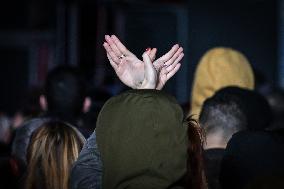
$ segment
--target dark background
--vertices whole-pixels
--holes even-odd
[[[208,49],[218,46],[226,46],[234,48],[244,53],[252,64],[255,70],[259,85],[265,83],[270,87],[279,87],[284,86],[282,81],[284,64],[282,58],[283,31],[284,21],[281,17],[283,1],[263,0],[239,0],[215,1],[209,0],[189,1],[154,1],[84,0],[63,1],[47,0],[24,0],[20,1],[1,2],[0,11],[0,109],[11,114],[17,110],[25,97],[25,93],[33,86],[41,86],[48,71],[57,65],[64,64],[77,65],[82,69],[92,87],[102,87],[108,85],[121,85],[115,75],[107,60],[102,46],[105,34],[116,34],[139,58],[147,47],[157,47],[160,55],[164,54],[175,42],[184,46],[185,52],[182,68],[178,73],[166,86],[166,90],[177,97],[178,101],[183,104],[189,101],[194,70],[200,58]],[[114,95],[119,90],[113,90]]]

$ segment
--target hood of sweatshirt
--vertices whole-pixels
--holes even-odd
[[[154,90],[131,90],[120,95],[113,97],[105,103],[98,117],[96,130],[98,147],[101,154],[103,166],[103,188],[108,189],[119,189],[123,188],[138,189],[153,188],[157,189],[174,188],[180,188],[175,184],[186,174],[187,150],[188,143],[187,132],[187,128],[183,122],[184,118],[182,110],[174,98],[160,91]]]
[[[234,86],[247,89],[254,89],[254,76],[252,68],[247,58],[240,52],[230,48],[218,47],[207,51],[201,59],[199,63],[195,72],[192,91],[191,96],[191,108],[190,115],[194,115],[194,118],[198,119],[204,101],[208,98],[214,95],[215,92],[220,89],[229,86]]]

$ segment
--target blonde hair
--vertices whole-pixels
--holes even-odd
[[[84,137],[73,127],[63,122],[57,121],[51,121],[44,124],[39,128],[35,131],[31,139],[28,149],[27,159],[28,163],[27,171],[26,184],[26,189],[33,189],[37,188],[48,189],[68,189],[68,180],[72,165],[78,157],[79,153],[82,148],[85,141]]]

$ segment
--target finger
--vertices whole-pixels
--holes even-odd
[[[165,84],[167,80],[167,72],[165,68],[166,67],[163,67],[160,72],[159,75],[159,81],[156,88],[157,90],[161,90]]]
[[[146,54],[147,52],[147,54],[150,58],[151,60],[150,53],[152,49],[151,48],[147,48],[145,51]],[[143,55],[142,53],[142,57],[143,59]]]
[[[181,61],[184,56],[183,52],[182,54],[181,54],[175,59],[174,63],[173,63],[170,65],[166,67],[167,72],[169,72],[173,69],[174,69],[177,64]]]
[[[149,54],[149,58],[150,56],[151,61],[154,61],[156,57],[157,50],[158,49],[155,48],[151,49],[151,50]]]
[[[179,48],[179,45],[177,44],[173,46],[169,52],[168,52],[160,58],[158,59],[160,63],[161,62],[163,63],[169,60],[176,52]]]
[[[166,75],[168,73],[165,67],[163,67],[160,72],[160,75]]]
[[[147,48],[143,54],[142,55],[142,60],[143,58],[143,57],[145,53],[150,57],[150,54],[151,48]],[[150,59],[151,61],[151,58]]]
[[[107,57],[111,65],[114,69],[116,71],[117,68],[118,70],[118,65],[112,60],[111,56],[107,53]]]
[[[114,53],[114,52],[110,46],[107,42],[104,42],[103,45],[104,47],[107,52],[108,53],[112,53],[110,52]]]
[[[108,43],[105,42],[103,45],[107,53],[107,55],[108,53],[110,57],[114,63],[119,64],[120,63],[120,59],[118,57],[111,48]]]
[[[169,79],[174,75],[176,74],[179,69],[180,69],[181,65],[179,62],[174,68],[169,71],[167,71],[166,67],[164,67],[162,68],[160,73],[159,75],[159,79],[160,79],[156,89],[161,90]]]
[[[157,50],[156,48],[150,49],[152,48],[147,48],[145,52],[147,53],[151,60],[152,63],[153,61],[155,58],[155,57]]]
[[[171,48],[171,50],[161,57],[154,62],[154,65],[157,70],[159,70],[164,64],[166,62],[172,57],[179,48],[179,45],[177,44],[175,45]]]
[[[106,35],[105,38],[106,42],[108,43],[110,47],[117,57],[120,57],[123,53],[118,49],[113,40],[109,35]]]
[[[115,35],[112,35],[111,38],[114,43],[121,53],[125,55],[130,55],[132,54],[123,44]]]
[[[167,80],[169,80],[172,76],[176,74],[179,69],[180,69],[181,65],[179,62],[175,67],[174,69],[167,73]]]
[[[176,60],[183,51],[183,49],[181,46],[170,59],[166,62],[165,61],[165,65],[169,66],[170,65]]]

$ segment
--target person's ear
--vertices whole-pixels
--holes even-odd
[[[92,102],[90,97],[86,97],[84,100],[83,109],[83,113],[87,113],[90,109]]]
[[[47,111],[48,107],[47,101],[45,96],[44,95],[40,95],[39,100],[40,106],[43,111]]]

